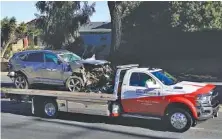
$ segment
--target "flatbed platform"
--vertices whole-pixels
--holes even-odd
[[[65,91],[47,90],[29,89],[19,89],[3,87],[1,89],[1,93],[8,94],[28,95],[33,96],[39,96],[56,97],[57,99],[61,99],[71,101],[77,101],[79,100],[87,102],[87,101],[92,102],[102,103],[106,102],[110,100],[116,100],[115,96],[112,94],[99,93],[89,92],[90,93],[82,92],[73,92]]]

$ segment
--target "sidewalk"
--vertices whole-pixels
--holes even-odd
[[[0,75],[3,76],[7,76],[8,72],[0,72]]]

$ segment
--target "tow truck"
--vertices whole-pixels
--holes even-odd
[[[23,89],[1,88],[1,92],[10,96],[10,94],[16,95],[27,96],[29,97],[32,103],[32,114],[42,117],[54,118],[58,115],[58,111],[73,112],[73,108],[79,109],[83,109],[88,112],[98,115],[102,113],[112,118],[125,117],[162,120],[163,124],[168,127],[172,132],[184,132],[196,125],[198,120],[206,120],[211,118],[218,117],[219,105],[218,92],[215,92],[215,85],[203,83],[184,81],[179,81],[171,75],[162,69],[154,68],[141,67],[137,64],[130,64],[128,65],[123,65],[117,66],[115,75],[114,88],[113,94],[99,93],[93,93],[60,91],[46,90]]]

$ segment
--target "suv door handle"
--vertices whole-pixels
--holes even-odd
[[[45,70],[51,71],[51,69],[44,67],[41,68],[43,69],[47,69]]]

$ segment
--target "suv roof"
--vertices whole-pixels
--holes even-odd
[[[50,52],[58,54],[61,53],[68,53],[71,51],[65,50],[26,50],[24,51],[23,51],[15,53],[15,55],[23,53],[27,53],[40,52]]]

